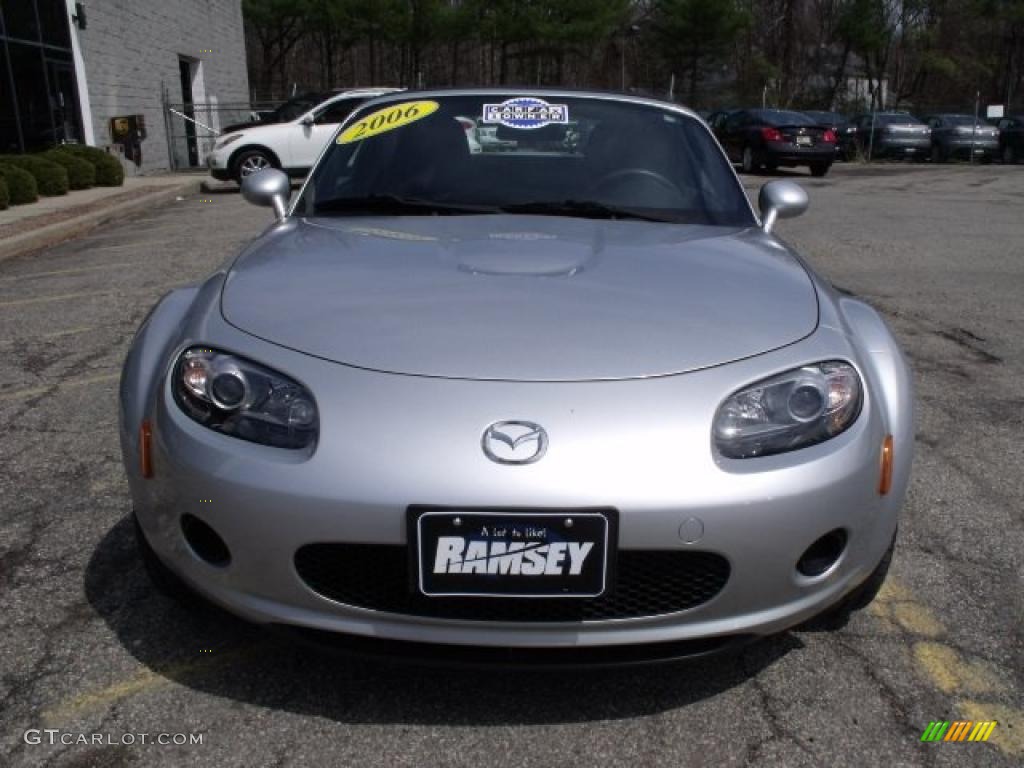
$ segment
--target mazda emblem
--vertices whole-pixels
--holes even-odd
[[[548,440],[547,432],[538,424],[527,421],[510,420],[493,423],[483,432],[482,447],[486,457],[499,464],[528,464],[538,461],[546,452]]]

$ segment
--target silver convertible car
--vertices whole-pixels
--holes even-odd
[[[270,169],[245,179],[242,193],[276,212],[268,229],[204,282],[169,292],[145,319],[127,355],[120,387],[121,438],[142,556],[159,587],[207,598],[243,618],[321,639],[369,644],[386,652],[517,659],[546,654],[562,660],[665,658],[705,653],[822,617],[841,620],[873,599],[886,576],[912,460],[913,400],[909,369],[889,330],[871,306],[834,290],[771,231],[777,220],[803,212],[808,196],[789,180],[763,186],[758,216],[711,132],[693,112],[654,100],[574,91],[463,90],[395,94],[366,103],[337,130],[294,201],[284,174]]]

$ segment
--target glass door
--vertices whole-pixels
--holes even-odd
[[[74,66],[69,62],[47,58],[46,63],[50,95],[49,99],[56,142],[82,143],[82,130],[80,112],[78,105]]]

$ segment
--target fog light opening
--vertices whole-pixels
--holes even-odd
[[[834,529],[816,540],[803,554],[797,562],[797,569],[800,574],[809,577],[817,577],[829,570],[838,560],[844,550],[847,539],[847,533],[842,529]]]
[[[181,517],[181,528],[186,541],[197,556],[206,563],[218,567],[224,567],[231,563],[230,552],[225,542],[209,525],[193,515],[186,514]]]

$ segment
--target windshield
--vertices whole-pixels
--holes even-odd
[[[284,103],[274,110],[274,120],[277,122],[288,122],[297,118],[304,114],[324,100],[325,95],[319,94],[304,94],[304,95],[296,97]]]
[[[892,125],[923,125],[923,123],[912,116],[903,114],[876,114],[875,121],[877,124]]]
[[[544,98],[496,94],[404,96],[360,108],[326,149],[294,210],[297,215],[448,215],[480,213],[521,213],[602,218],[623,218],[748,227],[755,223],[742,188],[706,127],[696,118],[662,107],[583,96],[548,95]]]
[[[829,122],[837,125],[841,125],[847,122],[845,118],[840,113],[817,111],[809,111],[804,113],[814,121]]]
[[[754,110],[753,113],[757,118],[772,126],[787,126],[814,125],[814,121],[802,113],[780,110]]]
[[[966,115],[946,115],[941,118],[951,125],[956,126],[973,126],[976,122],[979,124],[981,123],[980,119],[976,121],[974,117]]]

